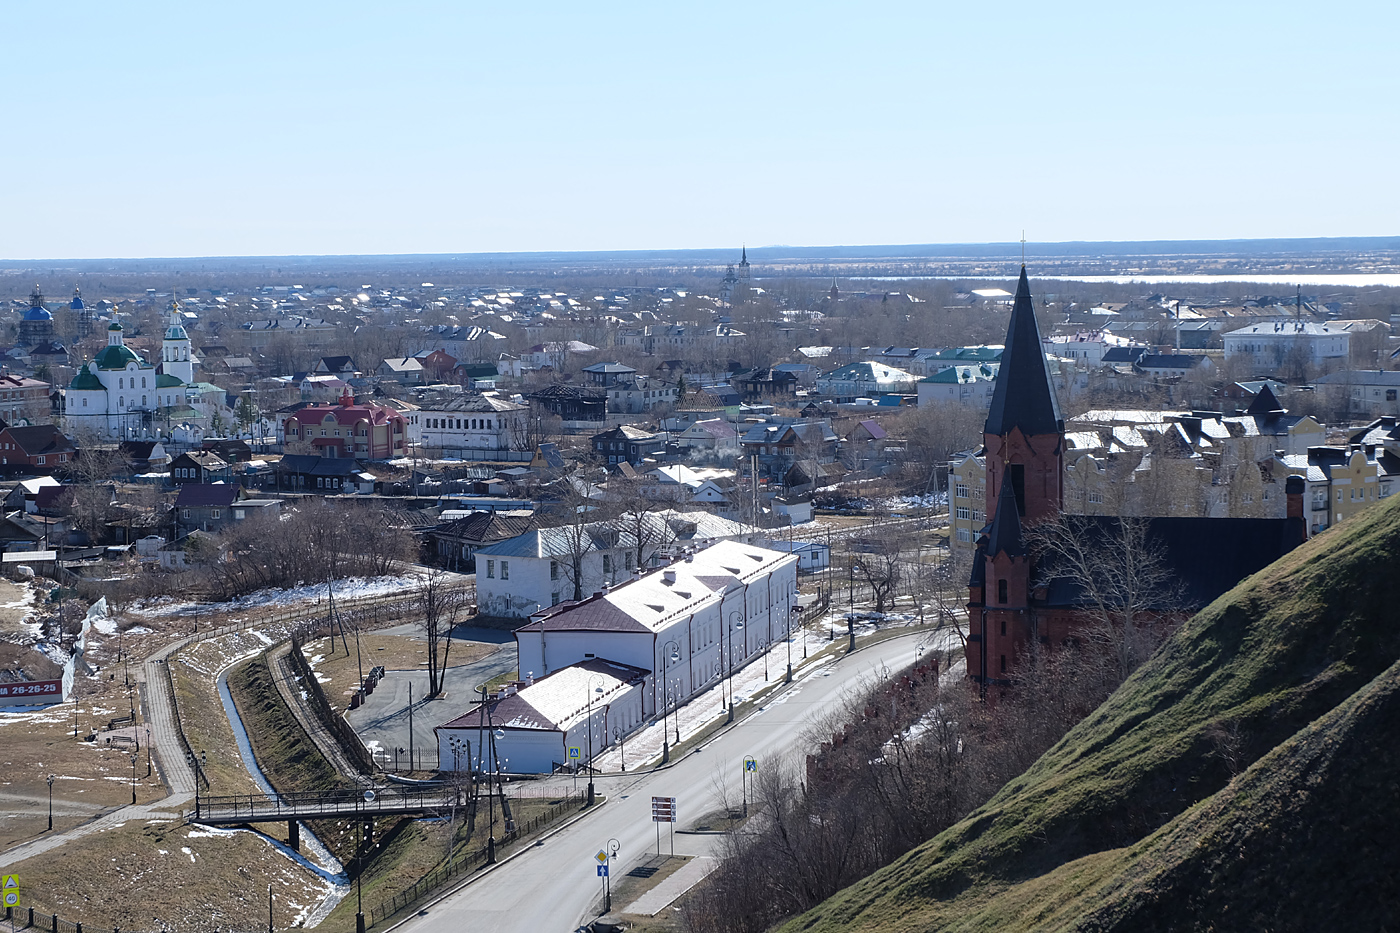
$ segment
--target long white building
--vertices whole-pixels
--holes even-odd
[[[575,603],[566,603],[538,613],[515,633],[521,677],[538,678],[583,661],[602,658],[648,671],[643,698],[643,715],[651,716],[686,700],[786,637],[791,623],[795,623],[798,557],[736,541],[724,541]]]

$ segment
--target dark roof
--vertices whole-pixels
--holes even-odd
[[[211,450],[193,450],[184,453],[171,462],[172,470],[178,462],[184,461],[195,464],[206,470],[225,470],[229,464]]]
[[[240,490],[239,486],[232,484],[185,484],[181,489],[175,504],[176,508],[193,507],[228,507],[237,499]]]
[[[994,557],[999,553],[1005,551],[1010,557],[1025,556],[1027,552],[1023,536],[1013,485],[1004,478],[1000,488],[994,517],[989,529],[989,537],[985,547],[986,556]]]
[[[1279,402],[1269,385],[1265,383],[1246,409],[1245,414],[1250,415],[1262,415],[1285,412],[1282,406]]]
[[[565,601],[548,610],[551,614],[542,619],[520,627],[515,631],[621,631],[650,633],[650,629],[627,612],[599,595],[576,602]]]
[[[1105,351],[1102,357],[1102,363],[1135,363],[1147,353],[1147,347],[1133,347],[1115,346]]]
[[[1207,358],[1202,355],[1176,354],[1145,355],[1138,363],[1139,367],[1147,369],[1153,368],[1176,369],[1182,368],[1189,369],[1201,364]]]
[[[1248,576],[1264,568],[1302,543],[1305,536],[1304,519],[1178,518],[1150,518],[1148,522],[1147,547],[1160,549],[1163,561],[1181,587],[1180,602],[1190,609],[1203,607],[1232,588]],[[1042,568],[1041,572],[1050,580],[1045,603],[1052,606],[1073,606],[1083,603],[1083,590],[1069,579],[1055,576],[1053,568]],[[1117,532],[1120,518],[1104,516],[1078,516],[1073,521],[1081,524],[1080,535],[1109,539]]]
[[[476,512],[468,516],[440,525],[433,533],[458,539],[483,543],[507,540],[528,532],[533,524],[534,516],[508,516],[493,512]]]
[[[350,458],[324,457],[313,455],[284,455],[275,468],[278,472],[289,473],[297,473],[321,476],[346,476],[359,472],[359,464]]]
[[[1063,421],[1046,364],[1042,340],[1035,317],[1025,268],[1023,265],[984,433],[1004,436],[1016,427],[1026,436],[1063,433]]]
[[[12,426],[5,429],[9,437],[25,455],[40,455],[58,452],[72,452],[75,448],[65,435],[54,425],[37,425],[35,426]]]

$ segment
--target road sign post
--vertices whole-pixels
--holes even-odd
[[[674,825],[677,819],[677,812],[676,797],[654,797],[652,799],[652,816],[657,828],[657,855],[661,855],[660,838],[660,826],[663,822],[671,824],[670,836],[671,846],[671,854],[674,855]]]
[[[578,766],[581,756],[581,748],[576,746],[571,746],[567,748],[567,758],[573,772],[573,790],[577,794],[577,786]]]
[[[9,913],[22,905],[22,900],[18,874],[7,874],[0,877],[0,901]]]
[[[743,771],[741,774],[741,782],[743,805],[743,815],[746,820],[748,814],[748,787],[750,779],[749,775],[757,772],[757,760],[752,756],[746,756],[743,760]]]

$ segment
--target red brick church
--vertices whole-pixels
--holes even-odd
[[[1032,642],[1054,647],[1071,638],[1084,616],[1085,594],[1070,581],[1056,576],[1052,568],[1039,566],[1025,535],[1026,527],[1060,515],[1063,495],[1064,422],[1047,366],[1026,272],[1023,266],[984,432],[987,501],[996,503],[990,522],[980,533],[969,582],[967,668],[970,679],[983,685],[1009,685],[1011,673]],[[1183,619],[1303,541],[1307,530],[1301,512],[1302,483],[1291,485],[1289,519],[1149,518],[1146,532],[1179,586],[1181,597],[1175,615]],[[1111,517],[1082,517],[1084,534],[1103,533],[1119,520]]]

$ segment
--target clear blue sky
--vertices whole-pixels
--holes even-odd
[[[1389,2],[776,3],[185,3],[9,3],[0,8],[0,108],[9,132],[0,157],[0,258],[439,252],[959,242],[1042,240],[1392,235],[1400,231],[1400,67],[1395,60],[1400,4]]]

